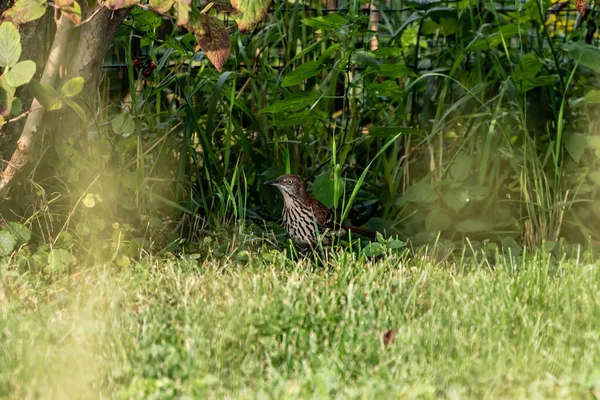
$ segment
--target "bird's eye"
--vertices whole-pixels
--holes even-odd
[[[290,185],[292,184],[292,180],[291,179],[287,181],[287,184]]]

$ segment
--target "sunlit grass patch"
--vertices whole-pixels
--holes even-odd
[[[559,261],[539,255],[519,262],[518,267],[501,259],[490,269],[473,265],[431,264],[426,257],[389,256],[367,261],[348,254],[319,268],[306,260],[291,266],[280,257],[267,262],[253,257],[247,264],[175,259],[147,260],[125,269],[99,268],[49,281],[33,275],[3,280],[5,290],[11,285],[2,304],[2,355],[0,367],[3,395],[12,398],[88,398],[90,393],[122,398],[221,397],[319,397],[472,397],[507,398],[541,396],[547,398],[590,396],[599,389],[600,341],[600,285],[598,264],[581,261]],[[386,345],[383,334],[393,328],[396,336]]]

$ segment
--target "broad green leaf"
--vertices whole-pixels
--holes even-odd
[[[352,58],[355,63],[360,64],[366,67],[370,67],[376,70],[380,70],[380,65],[379,61],[373,53],[369,51],[359,50],[352,53]]]
[[[381,244],[376,242],[372,242],[365,246],[362,250],[363,255],[367,257],[374,257],[382,255],[385,253],[385,249],[384,245]]]
[[[340,28],[347,24],[348,20],[343,16],[337,13],[330,13],[325,16],[321,16],[301,19],[303,24],[314,28],[325,30],[335,30]]]
[[[482,232],[489,231],[493,230],[494,226],[489,222],[484,220],[476,219],[468,219],[455,224],[457,232],[467,233]]]
[[[472,156],[462,153],[461,152],[454,160],[450,168],[450,174],[454,180],[459,181],[464,181],[468,177],[471,172],[473,161]]]
[[[81,24],[82,20],[82,11],[80,6],[79,3],[75,2],[74,3],[68,6],[61,7],[61,11],[65,17],[66,17],[72,21],[74,25],[78,25]]]
[[[402,202],[407,202],[427,204],[432,202],[436,200],[438,196],[436,192],[433,188],[431,184],[424,180],[423,180],[407,188],[407,189],[402,198]]]
[[[55,249],[51,249],[48,255],[48,264],[46,268],[47,272],[62,272],[67,270],[69,266],[75,262],[75,260],[71,253],[66,250],[54,248]]]
[[[303,82],[307,79],[315,76],[327,67],[319,61],[309,61],[304,63],[285,76],[281,86],[284,87],[294,86]]]
[[[12,108],[11,112],[13,115],[17,115],[21,114],[23,110],[22,107],[22,103],[20,99],[16,98],[14,98],[12,102]]]
[[[394,79],[403,77],[409,73],[410,71],[404,63],[385,63],[380,66],[378,71],[378,75],[388,77]]]
[[[14,88],[24,85],[29,83],[35,73],[36,69],[36,64],[32,61],[27,60],[19,62],[6,73],[4,74],[4,78],[6,83]]]
[[[2,14],[2,19],[12,21],[16,24],[20,25],[37,19],[43,16],[46,10],[46,0],[17,0],[13,6]]]
[[[438,210],[432,210],[427,216],[425,222],[425,227],[428,232],[441,232],[445,231],[449,229],[452,221],[447,212],[445,212]]]
[[[465,206],[473,201],[480,201],[486,198],[491,193],[491,189],[489,187],[477,185],[467,185],[454,189],[445,191],[442,198],[445,203],[456,212],[461,211]]]
[[[135,129],[135,124],[130,114],[126,113],[121,113],[115,117],[112,121],[112,128],[115,134],[120,135],[124,135],[128,136],[134,133]]]
[[[66,99],[65,101],[69,107],[70,107],[75,111],[82,122],[87,123],[87,116],[85,112],[81,106],[77,103],[72,100]]]
[[[62,101],[59,100],[57,91],[50,85],[43,85],[33,79],[29,84],[28,87],[29,90],[35,98],[39,101],[42,106],[48,110],[54,110],[62,108]]]
[[[520,245],[516,242],[514,238],[510,237],[507,237],[502,240],[502,247],[503,251],[507,254],[509,254],[513,257],[519,257],[522,251],[522,249]]]
[[[236,11],[234,15],[239,29],[242,32],[253,29],[266,15],[271,2],[271,0],[231,0],[231,4]]]
[[[596,72],[600,72],[600,49],[596,46],[588,44],[582,41],[578,41],[576,42],[562,45],[562,49],[565,51],[579,64],[589,68]]]
[[[600,104],[600,90],[593,89],[588,91],[585,95],[584,99],[587,105],[588,104]]]
[[[0,67],[5,68],[9,68],[16,65],[21,55],[22,50],[20,42],[21,38],[18,30],[12,22],[2,22],[0,25]]]
[[[367,87],[369,92],[379,96],[393,97],[403,94],[403,89],[399,85],[397,81],[390,79],[383,82],[376,82]]]
[[[276,101],[269,106],[261,110],[261,113],[275,113],[280,112],[295,111],[303,108],[316,102],[318,98],[311,94],[307,95],[303,94],[294,94],[285,99]]]
[[[492,49],[501,44],[503,40],[507,42],[514,36],[518,35],[520,30],[521,33],[527,32],[531,27],[531,22],[518,24],[514,23],[501,26],[500,30],[496,29],[493,33],[487,34],[480,34],[482,38],[475,41],[467,48],[470,50],[481,50]]]
[[[576,132],[571,134],[565,135],[564,144],[567,151],[571,157],[574,161],[579,162],[585,151],[587,147],[587,141],[585,136]]]
[[[542,67],[542,63],[541,62],[535,53],[531,52],[526,55],[520,59],[512,75],[512,79],[516,82],[521,81],[525,79],[532,79],[538,74]]]
[[[528,91],[537,87],[547,86],[556,83],[558,80],[558,76],[540,76],[530,79],[525,79],[519,83],[519,89],[524,93]]]
[[[154,9],[160,13],[167,13],[172,7],[174,3],[174,0],[150,0],[149,5]]]
[[[600,186],[600,171],[595,171],[591,173],[588,176],[596,185]]]
[[[339,200],[339,199],[344,192],[344,188],[345,184],[344,179],[340,180],[341,186],[340,190],[338,192],[338,197],[339,198],[335,199],[335,182],[332,175],[332,171],[328,171],[317,176],[313,182],[312,189],[312,194],[328,208],[332,208]]]
[[[3,229],[0,233],[0,258],[3,257],[9,256],[12,252],[17,244],[17,241],[14,235],[7,229]]]
[[[31,236],[31,231],[24,225],[19,223],[13,222],[8,222],[8,228],[16,239],[18,245],[24,244],[30,240]]]
[[[64,86],[61,89],[61,95],[65,97],[73,97],[79,94],[83,89],[84,81],[84,77],[75,77],[66,82]]]

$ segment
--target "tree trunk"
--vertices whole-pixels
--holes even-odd
[[[83,24],[80,28],[80,34],[78,40],[73,44],[72,40],[74,32],[72,23],[66,17],[61,17],[57,22],[57,30],[40,82],[56,87],[59,69],[67,63],[66,67],[67,75],[63,78],[63,83],[74,77],[81,76],[85,79],[84,98],[96,87],[95,80],[103,59],[117,29],[129,12],[129,8],[116,11],[108,10],[102,6],[87,7],[84,18],[90,18],[89,22]],[[6,195],[9,185],[13,179],[25,166],[34,143],[36,134],[42,129],[45,111],[34,98],[31,103],[30,112],[26,120],[12,157],[0,175],[0,201]],[[75,46],[75,51],[71,54],[66,53]],[[35,46],[28,46],[35,51]]]

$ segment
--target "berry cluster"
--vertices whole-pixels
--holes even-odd
[[[142,75],[146,78],[148,78],[151,74],[152,70],[156,69],[156,65],[153,61],[149,60],[147,60],[143,62],[136,58],[133,62],[133,66],[137,69],[143,68],[142,73]]]

